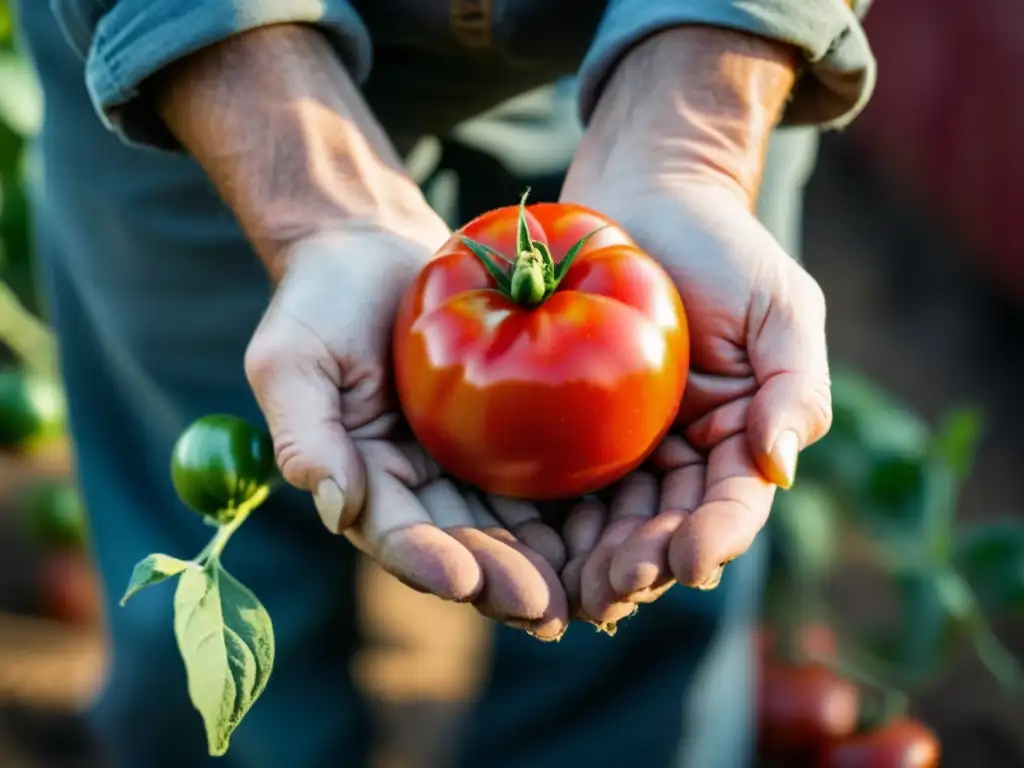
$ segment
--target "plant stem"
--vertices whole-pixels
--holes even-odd
[[[56,348],[54,339],[50,331],[23,306],[6,282],[0,281],[0,339],[19,357],[26,367],[40,374],[52,374],[56,367]]]
[[[1016,656],[1000,642],[988,626],[978,630],[972,639],[976,654],[981,662],[995,678],[1006,693],[1020,702],[1024,702],[1024,667]]]
[[[263,495],[239,506],[235,515],[229,522],[219,525],[216,533],[196,558],[196,562],[203,563],[213,561],[218,561],[229,540],[247,519],[255,508],[267,497]]]
[[[510,282],[510,295],[511,299],[522,306],[535,306],[543,301],[546,296],[548,288],[546,284],[542,256],[535,250],[521,252],[515,260]]]

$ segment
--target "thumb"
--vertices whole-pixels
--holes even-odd
[[[799,452],[826,434],[832,422],[831,392],[825,329],[825,299],[818,284],[794,262],[789,262],[785,271],[783,287],[772,292],[759,317],[752,314],[749,327],[756,330],[748,345],[755,375],[759,385],[748,412],[747,431],[750,448],[759,468],[768,480],[786,490],[794,483]]]
[[[341,533],[354,523],[364,503],[366,484],[365,468],[361,456],[342,423],[338,364],[318,337],[286,313],[271,306],[250,342],[245,355],[246,376],[270,429],[278,465],[285,480],[297,488],[311,492],[323,524],[333,533]]]

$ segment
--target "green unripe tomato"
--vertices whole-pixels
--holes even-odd
[[[83,549],[86,539],[86,519],[80,495],[75,487],[65,482],[48,481],[40,483],[29,490],[25,498],[24,512],[29,532],[35,541],[42,545],[71,549]]]
[[[9,367],[0,369],[0,447],[18,450],[28,450],[62,434],[64,428],[66,405],[63,391],[58,382],[50,378]]]
[[[242,505],[257,505],[267,496],[277,482],[278,474],[271,438],[265,431],[235,416],[215,414],[202,417],[190,425],[179,438],[173,450],[171,470],[173,484],[181,501],[192,510],[219,523],[231,522]]]

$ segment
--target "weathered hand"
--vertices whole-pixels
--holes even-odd
[[[289,253],[285,275],[250,345],[246,360],[247,375],[269,424],[282,474],[290,484],[312,492],[324,524],[334,533],[342,533],[404,583],[447,600],[474,603],[483,614],[520,627],[545,640],[560,637],[568,621],[566,598],[556,575],[565,554],[558,534],[540,522],[538,510],[530,504],[468,493],[443,475],[406,430],[393,401],[390,367],[390,330],[401,293],[449,233],[442,222],[426,216],[424,222],[399,234],[379,231],[336,231],[300,241]]]
[[[599,621],[613,621],[633,611],[635,602],[654,597],[675,579],[692,587],[713,588],[721,577],[723,565],[745,552],[766,521],[776,488],[792,485],[799,451],[826,433],[832,417],[825,335],[825,302],[819,287],[759,223],[752,211],[767,138],[792,80],[791,54],[782,46],[724,30],[682,31],[663,34],[630,54],[608,86],[563,188],[562,201],[584,204],[615,220],[672,275],[687,311],[691,341],[691,373],[675,428],[651,458],[649,469],[661,479],[658,488],[649,476],[632,477],[621,486],[634,500],[612,502],[612,521],[584,565],[580,599],[587,615]],[[660,99],[653,97],[660,76],[669,78]]]

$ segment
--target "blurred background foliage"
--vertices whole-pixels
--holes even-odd
[[[15,49],[12,13],[7,0],[0,0],[0,279],[11,288],[24,306],[34,313],[40,313],[40,304],[33,271],[30,222],[28,212],[27,182],[30,162],[29,140],[40,124],[42,113],[41,97],[31,66]]]

